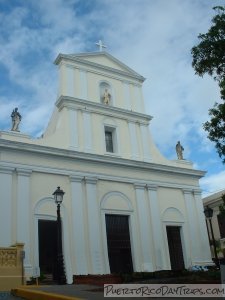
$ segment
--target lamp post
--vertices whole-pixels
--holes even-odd
[[[64,263],[62,249],[62,238],[61,221],[60,210],[60,206],[63,200],[64,191],[59,188],[61,187],[57,187],[56,191],[53,193],[56,205],[57,205],[57,256],[56,275],[56,279],[58,284],[66,284],[66,280],[64,267]]]
[[[204,213],[207,221],[208,220],[209,220],[210,228],[212,239],[214,251],[215,258],[215,262],[218,267],[219,263],[216,249],[216,245],[214,235],[212,224],[212,221],[211,221],[213,214],[213,209],[208,206],[206,206],[205,210],[204,208]]]

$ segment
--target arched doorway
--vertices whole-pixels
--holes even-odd
[[[133,273],[133,266],[131,250],[130,236],[129,223],[129,216],[125,215],[107,214],[105,215],[106,223],[107,244],[108,250],[108,254],[110,269],[111,273]]]
[[[187,260],[186,256],[185,255],[186,251],[185,247],[184,238],[185,233],[184,218],[183,214],[177,208],[173,207],[169,207],[164,211],[163,216],[163,221],[165,232],[165,241],[167,241],[167,246],[169,259],[171,270],[172,270],[176,271],[185,269],[185,264]]]
[[[53,220],[47,220],[39,219],[38,222],[38,230],[39,252],[39,260],[40,274],[42,274],[46,277],[50,279],[55,280],[56,263],[57,259],[57,222]]]
[[[34,268],[41,276],[42,269],[47,270],[51,269],[52,275],[54,272],[54,267],[51,267],[51,261],[54,260],[55,239],[54,237],[55,233],[56,219],[56,206],[53,198],[47,197],[38,201],[35,206],[34,211]],[[63,204],[61,206],[62,230],[62,240],[63,250],[64,264],[67,282],[70,285],[73,281],[72,269],[71,262],[71,258],[69,246],[69,241],[68,218],[66,210]],[[46,261],[47,252],[54,257],[50,259],[49,265]],[[41,245],[38,244],[41,243]]]
[[[101,207],[103,228],[105,233],[105,240],[104,245],[106,261],[107,268],[110,273],[130,273],[135,269],[134,264],[134,248],[132,236],[133,228],[132,223],[133,223],[132,219],[133,209],[130,200],[123,193],[119,192],[108,192],[103,198],[101,202]]]

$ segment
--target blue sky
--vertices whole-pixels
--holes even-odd
[[[184,154],[185,159],[192,161],[197,169],[208,171],[206,176],[200,182],[204,194],[215,192],[224,188],[225,176],[224,166],[218,156],[212,143],[207,139],[207,135],[202,128],[202,123],[208,119],[208,110],[216,101],[220,101],[218,88],[213,79],[206,76],[199,78],[191,67],[191,48],[198,43],[197,34],[207,32],[214,14],[212,7],[225,4],[224,0],[213,1],[197,0],[79,0],[0,0],[0,119],[0,130],[9,130],[11,125],[10,115],[13,108],[18,107],[23,117],[21,125],[21,131],[36,137],[41,135],[46,127],[53,109],[57,94],[57,67],[52,63],[59,53],[66,54],[97,51],[96,42],[101,38],[107,46],[107,51],[146,78],[143,88],[146,112],[154,117],[150,124],[150,128],[155,142],[165,157],[176,160],[175,145],[179,139],[185,149]]]

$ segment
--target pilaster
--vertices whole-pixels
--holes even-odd
[[[79,70],[80,74],[80,98],[83,99],[88,100],[88,96],[87,98],[88,95],[87,90],[88,85],[87,84],[87,71],[79,69],[81,70]]]
[[[142,256],[142,260],[141,271],[144,272],[153,272],[152,255],[151,243],[150,238],[151,234],[149,231],[150,225],[149,227],[149,222],[147,205],[145,197],[145,184],[134,184],[135,191],[136,195],[136,200],[138,211],[139,220],[140,236],[141,244]]]
[[[201,250],[201,257],[202,263],[208,263],[212,262],[210,249],[207,231],[204,213],[204,209],[202,200],[201,195],[201,191],[199,190],[194,190],[194,196],[196,209],[198,225],[200,238]]]
[[[135,83],[133,88],[134,94],[134,100],[133,107],[136,112],[143,113],[142,107],[141,106],[142,102],[141,104],[140,91],[140,87],[137,85]]]
[[[30,254],[31,244],[30,238],[31,234],[30,229],[30,219],[31,215],[30,202],[30,178],[32,170],[28,169],[16,168],[17,174],[17,241],[24,243],[25,256],[24,260],[25,274],[27,276],[32,276],[32,267],[30,262],[31,260]]]
[[[12,182],[12,176],[14,169],[14,168],[7,167],[3,166],[0,166],[0,189],[1,193],[0,206],[0,241],[1,247],[9,247],[12,243],[12,189],[13,191]]]
[[[157,186],[155,185],[147,185],[148,193],[148,198],[150,206],[151,225],[152,229],[153,238],[154,244],[155,267],[155,271],[160,270],[167,269],[167,264],[165,258],[166,257],[165,252],[165,248],[163,232],[161,217],[158,200],[157,191]]]
[[[86,254],[87,245],[85,237],[85,230],[84,207],[84,198],[82,186],[83,176],[77,176],[73,175],[70,176],[71,188],[71,199],[72,209],[71,213],[72,219],[72,224],[73,240],[72,238],[73,246],[72,244],[73,249],[74,265],[73,270],[73,274],[80,275],[84,275],[88,274],[87,259],[87,252]]]
[[[147,162],[151,161],[149,145],[148,144],[148,138],[149,136],[148,129],[147,125],[143,124],[140,124],[141,135],[143,148],[143,157],[144,161],[149,161]]]
[[[97,201],[97,178],[91,177],[85,177],[86,187],[87,206],[88,216],[88,222],[89,244],[89,249],[90,247],[89,255],[91,263],[91,274],[102,274],[104,273],[103,268],[103,251],[101,243],[100,219],[100,212],[99,205]]]
[[[198,247],[199,243],[198,232],[198,224],[196,220],[197,216],[196,214],[196,210],[193,197],[192,190],[187,189],[183,189],[184,199],[185,199],[185,203],[187,214],[187,220],[189,233],[190,247],[191,264],[194,265],[200,260],[199,254],[200,256],[202,255],[199,251]]]
[[[139,153],[138,144],[136,128],[136,123],[134,122],[128,122],[130,136],[131,150],[131,159],[139,159]]]
[[[68,65],[66,65],[66,83],[67,83],[66,85],[67,95],[73,97],[75,96],[74,85],[75,87],[75,69],[72,67]]]
[[[88,111],[83,111],[83,119],[84,137],[84,151],[87,152],[93,152],[92,134],[91,114],[92,113],[86,112]]]
[[[123,84],[124,97],[125,103],[124,102],[125,108],[126,109],[130,110],[131,108],[131,103],[130,88],[129,83],[124,81]]]
[[[79,145],[79,141],[78,132],[79,134],[78,125],[78,114],[77,110],[71,110],[69,111],[70,125],[70,149],[77,150],[78,150]]]

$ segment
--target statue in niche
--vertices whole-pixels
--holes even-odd
[[[15,131],[19,132],[19,125],[21,121],[22,117],[18,111],[18,108],[15,108],[12,112],[11,116],[12,120],[12,127],[11,131]]]
[[[183,153],[184,149],[182,145],[181,146],[180,141],[178,141],[176,145],[176,150],[177,156],[179,160],[183,160],[184,158],[183,157]]]
[[[111,96],[109,92],[108,93],[108,89],[105,89],[103,96],[103,102],[104,104],[109,105]]]

